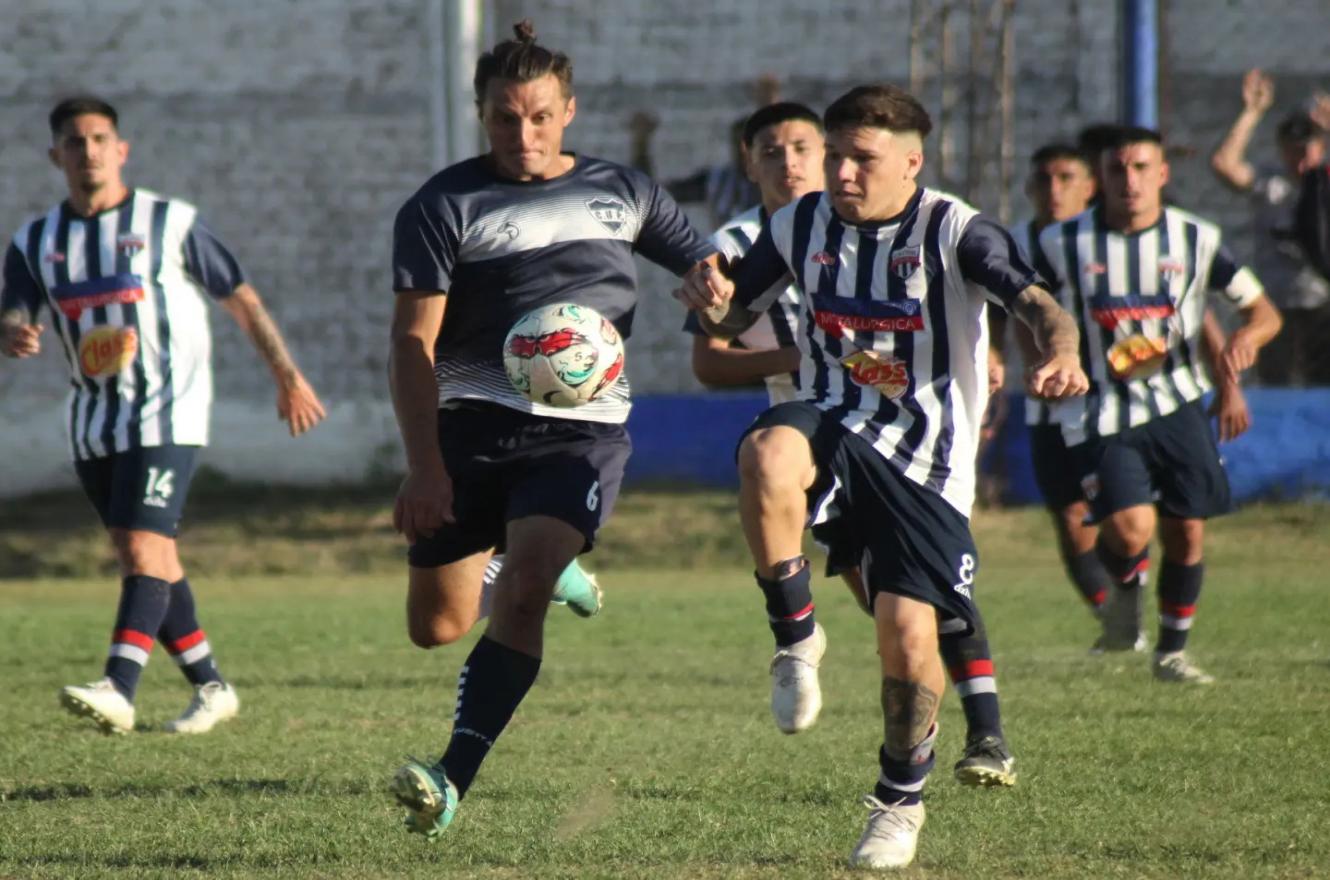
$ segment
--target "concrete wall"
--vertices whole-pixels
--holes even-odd
[[[333,416],[306,440],[290,442],[274,420],[268,376],[223,312],[216,312],[219,401],[214,444],[204,461],[241,476],[299,480],[350,479],[397,462],[395,430],[385,401],[385,335],[390,308],[388,253],[393,210],[432,170],[431,0],[260,0],[252,3],[181,0],[6,0],[8,38],[0,43],[0,229],[9,230],[62,195],[61,180],[45,161],[45,116],[57,96],[92,89],[118,104],[133,149],[129,177],[136,183],[192,200],[247,266]],[[748,83],[768,70],[785,79],[785,96],[820,106],[856,81],[907,78],[909,0],[749,0],[711,5],[679,0],[636,3],[616,0],[490,0],[486,5],[490,34],[502,38],[517,17],[533,17],[543,41],[574,55],[580,112],[567,141],[576,150],[620,160],[628,158],[627,120],[636,109],[650,109],[662,119],[655,146],[658,173],[668,178],[726,158],[727,124],[752,106]],[[1175,197],[1242,232],[1244,205],[1212,184],[1204,159],[1237,108],[1237,81],[1246,66],[1264,63],[1279,77],[1279,111],[1303,99],[1330,56],[1330,7],[1319,1],[1175,0],[1165,3],[1168,53],[1164,120],[1173,141],[1192,152],[1175,158]],[[1023,0],[1016,4],[1016,154],[1019,163],[1036,145],[1117,112],[1117,6],[1104,0]],[[58,410],[67,385],[57,351],[33,363],[0,362],[0,495],[70,480]],[[630,353],[630,374],[639,392],[695,391],[668,275],[649,267]],[[990,209],[995,187],[991,174],[979,190]],[[1265,129],[1258,136],[1259,153],[1272,158]],[[958,45],[968,48],[966,22],[959,20]]]

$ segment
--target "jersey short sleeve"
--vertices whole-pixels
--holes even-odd
[[[186,273],[214,298],[220,300],[231,296],[239,285],[245,282],[245,275],[238,261],[206,225],[197,219],[191,225],[183,240],[183,260]]]
[[[648,191],[649,207],[635,243],[635,250],[646,258],[679,276],[683,274],[696,263],[714,253],[716,248],[697,232],[679,207],[677,203],[663,187],[653,181]]]
[[[772,231],[772,222],[763,227],[752,247],[739,261],[731,266],[731,278],[735,286],[733,297],[735,301],[750,311],[765,312],[773,305],[792,278],[785,259],[776,246]]]
[[[1251,305],[1264,294],[1264,287],[1254,273],[1248,268],[1237,263],[1229,248],[1221,243],[1217,248],[1211,262],[1209,280],[1210,289],[1220,292],[1225,298],[1239,308],[1244,308]]]
[[[34,321],[43,299],[43,294],[35,279],[29,270],[26,260],[16,244],[11,243],[5,254],[3,273],[3,287],[0,291],[0,312],[21,309],[26,312],[29,319]]]
[[[453,223],[446,222],[440,210],[417,195],[408,201],[398,212],[394,225],[392,253],[393,289],[398,292],[409,291],[447,291],[451,284],[459,247],[459,234]]]
[[[1029,264],[1009,232],[998,224],[981,215],[971,218],[957,244],[958,264],[965,279],[983,288],[990,297],[1008,307],[1026,288],[1041,281],[1039,275]]]

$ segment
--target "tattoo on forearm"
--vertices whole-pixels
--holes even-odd
[[[1014,304],[1014,311],[1030,330],[1041,353],[1047,355],[1055,352],[1076,353],[1079,346],[1079,332],[1074,318],[1060,307],[1050,294],[1041,288],[1032,286],[1023,291]]]
[[[0,312],[0,325],[9,326],[22,326],[29,323],[27,314],[24,309],[12,308]]]
[[[907,754],[927,736],[936,714],[941,697],[924,685],[884,676],[881,688],[881,703],[883,708],[885,733],[884,742],[888,754],[899,755]]]
[[[297,369],[273,320],[261,304],[255,304],[250,314],[249,334],[254,344],[274,374],[282,379],[291,379],[296,375]]]

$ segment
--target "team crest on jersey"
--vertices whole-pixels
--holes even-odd
[[[1183,274],[1185,267],[1181,261],[1167,256],[1161,256],[1158,260],[1158,269],[1161,279],[1166,283],[1170,282],[1175,278]]]
[[[919,246],[896,249],[891,252],[889,259],[889,270],[893,275],[904,280],[910,278],[918,268],[921,262],[921,250]]]
[[[122,255],[131,258],[144,249],[146,242],[143,236],[131,233],[118,235],[116,242],[116,249]]]
[[[848,370],[851,380],[859,385],[872,388],[892,400],[899,399],[907,390],[909,383],[909,376],[906,362],[891,355],[870,351],[856,351],[841,359],[840,363]]]
[[[616,198],[599,197],[586,202],[586,206],[593,217],[612,233],[616,234],[623,228],[627,221],[627,209],[625,204]]]

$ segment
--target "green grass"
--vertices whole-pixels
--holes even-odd
[[[146,671],[138,705],[142,732],[115,740],[60,712],[58,687],[98,674],[116,596],[112,578],[0,581],[0,743],[0,877],[532,877],[765,878],[853,876],[841,867],[867,816],[856,799],[872,787],[881,724],[872,629],[840,584],[820,581],[818,613],[831,638],[822,673],[826,707],[816,728],[795,738],[778,734],[766,707],[769,638],[725,496],[636,496],[605,536],[606,611],[589,622],[554,608],[542,676],[495,750],[446,836],[433,846],[402,832],[385,783],[405,753],[434,756],[445,744],[457,671],[470,643],[423,653],[404,638],[401,556],[383,527],[368,528],[385,561],[338,575],[339,541],[369,541],[350,526],[382,517],[387,502],[363,498],[325,524],[328,534],[295,538],[272,525],[263,540],[304,540],[314,576],[235,576],[206,552],[191,561],[205,627],[243,701],[241,717],[205,738],[170,738],[151,729],[183,708],[188,689],[160,650]],[[964,730],[955,695],[947,696],[918,865],[897,876],[939,878],[1314,878],[1330,871],[1324,814],[1330,775],[1330,649],[1323,625],[1330,510],[1316,506],[1257,507],[1214,524],[1193,654],[1220,681],[1211,689],[1182,690],[1152,683],[1142,657],[1087,658],[1094,628],[1061,575],[1041,513],[981,513],[975,525],[982,556],[978,593],[993,637],[1005,718],[1022,777],[1012,791],[964,790],[949,777]],[[230,550],[254,568],[296,562],[261,544]],[[260,511],[263,523],[333,516],[323,511]],[[215,532],[252,527],[218,520]],[[632,567],[633,556],[666,565]]]

